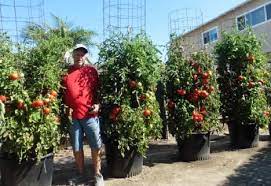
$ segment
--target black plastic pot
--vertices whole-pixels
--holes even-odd
[[[236,146],[237,142],[238,130],[237,122],[233,121],[229,121],[228,123],[228,127],[230,139],[230,143],[232,147]]]
[[[0,185],[3,186],[49,186],[52,184],[53,168],[53,154],[49,154],[43,157],[41,161],[38,164],[34,161],[26,161],[19,164],[17,160],[9,159],[4,155],[2,153],[0,156],[0,168],[1,176]]]
[[[271,124],[270,122],[268,126],[269,132],[269,137],[271,140]]]
[[[238,128],[237,147],[240,148],[246,148],[257,147],[259,143],[259,129],[258,125],[254,124],[250,124],[248,125],[239,125]]]
[[[228,123],[229,130],[231,143],[231,146],[235,148],[248,148],[257,147],[259,143],[259,126],[256,124],[246,124],[244,125],[237,122],[236,123],[232,122],[233,123]]]
[[[178,141],[179,155],[179,159],[183,161],[187,161],[204,160],[209,159],[210,151],[210,134],[208,133],[204,133],[206,134],[192,134],[186,138]]]
[[[117,147],[109,143],[105,145],[108,173],[109,171],[109,176],[117,178],[121,178],[130,177],[140,174],[142,172],[143,162],[143,156],[134,150],[132,150],[126,153],[124,157],[122,157]]]

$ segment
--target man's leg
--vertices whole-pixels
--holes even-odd
[[[86,125],[84,125],[85,132],[87,136],[88,141],[91,149],[93,166],[95,175],[95,186],[102,186],[104,185],[102,173],[101,175],[101,152],[102,142],[100,134],[100,130],[99,119],[97,118],[90,118],[86,120]]]
[[[79,173],[82,174],[83,174],[84,170],[84,160],[83,143],[83,129],[81,125],[79,120],[73,120],[71,128],[71,135],[73,150],[74,155],[75,159],[76,166]]]
[[[92,159],[93,164],[94,168],[95,175],[101,175],[101,150],[99,149],[91,149]]]
[[[79,173],[79,174],[83,174],[84,172],[84,155],[83,150],[79,151],[74,151],[74,155],[77,169]]]

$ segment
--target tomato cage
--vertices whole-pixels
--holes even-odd
[[[121,33],[125,34],[128,33],[134,35],[140,33],[145,32],[146,24],[146,0],[103,0],[103,34],[104,38],[105,38],[115,33]]]
[[[178,41],[182,51],[183,52],[187,54],[193,52],[195,47],[196,48],[203,48],[204,46],[201,37],[194,37],[196,36],[192,34],[194,29],[199,31],[199,33],[203,32],[202,28],[199,26],[203,24],[203,14],[201,10],[199,9],[194,8],[188,9],[190,8],[185,8],[183,9],[178,9],[171,11],[168,15],[168,25],[169,33],[170,37],[174,36],[179,38]]]
[[[168,14],[168,18],[169,26],[168,24],[170,34],[182,35],[194,29],[200,25],[203,24],[203,15],[202,11],[198,9],[193,9],[186,8],[182,9],[177,9],[172,11]]]
[[[44,0],[0,0],[0,32],[4,32],[8,34],[14,42],[20,43],[24,41],[22,36],[23,30],[25,27],[31,24],[37,24],[41,25],[44,24],[44,18],[45,20],[44,11]]]

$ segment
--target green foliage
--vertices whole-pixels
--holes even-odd
[[[60,84],[62,75],[67,71],[64,68],[63,59],[64,53],[73,46],[74,43],[79,40],[88,43],[84,34],[80,37],[81,31],[77,32],[72,30],[66,29],[64,34],[59,34],[63,27],[51,29],[47,29],[43,27],[31,26],[26,29],[25,34],[30,42],[30,38],[34,44],[31,47],[28,43],[20,45],[15,51],[15,46],[5,34],[0,35],[0,94],[1,98],[0,105],[0,132],[1,152],[5,152],[12,156],[14,156],[19,160],[39,159],[43,156],[50,152],[55,152],[58,148],[61,136],[66,135],[67,130],[66,123],[60,125],[60,118],[64,118],[60,113],[63,106],[61,103],[61,94],[57,94],[62,86]],[[84,31],[86,34],[88,31]]]
[[[168,116],[170,132],[175,136],[178,141],[193,133],[202,133],[213,132],[220,129],[219,116],[219,110],[220,104],[218,92],[218,86],[216,82],[216,76],[214,72],[214,62],[206,53],[202,52],[194,53],[189,59],[183,56],[181,44],[178,39],[172,38],[168,54],[168,61],[166,64],[166,81],[168,104]]]
[[[264,88],[269,76],[266,70],[267,66],[267,62],[261,48],[261,44],[257,39],[254,33],[250,29],[246,32],[238,33],[224,33],[221,42],[218,43],[215,48],[215,53],[217,58],[218,64],[217,70],[219,74],[218,83],[219,81],[219,87],[221,91],[221,100],[222,104],[221,111],[223,117],[226,122],[230,121],[236,121],[245,124],[255,123],[262,127],[269,123],[269,119],[268,117],[269,113]]]
[[[103,105],[108,105],[108,109],[105,109],[103,117],[106,134],[120,150],[123,156],[130,149],[134,149],[138,152],[144,155],[148,146],[149,139],[152,137],[159,137],[161,128],[161,120],[159,116],[159,109],[154,92],[156,88],[156,84],[160,77],[160,72],[161,62],[157,55],[158,51],[147,37],[143,35],[138,35],[132,39],[128,36],[118,35],[104,41],[100,50],[99,57],[99,62],[101,73],[101,91]],[[119,112],[116,108],[120,110]]]

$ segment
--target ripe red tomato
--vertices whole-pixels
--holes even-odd
[[[209,93],[213,92],[215,90],[214,86],[210,86],[208,90]]]
[[[192,116],[196,116],[198,113],[198,112],[194,110],[192,113]]]
[[[111,114],[117,116],[121,111],[121,107],[120,106],[116,106],[112,109]]]
[[[139,97],[140,101],[142,101],[146,100],[146,95],[142,95]]]
[[[204,117],[202,114],[196,111],[193,111],[192,114],[192,118],[194,122],[199,122],[203,121]]]
[[[267,111],[264,111],[263,115],[266,117],[269,117],[270,115],[271,114]]]
[[[17,109],[24,109],[25,108],[24,101],[22,100],[18,100],[17,105]]]
[[[210,75],[206,72],[202,74],[202,78],[205,79],[207,79],[209,76]]]
[[[239,77],[238,75],[238,80],[240,81],[244,80],[244,76],[240,75]]]
[[[51,90],[50,95],[55,96],[53,97],[57,97],[58,94],[57,93],[55,90]]]
[[[43,106],[44,104],[42,100],[38,99],[38,100],[33,101],[31,105],[33,108],[38,108]]]
[[[131,89],[135,89],[137,86],[137,82],[133,80],[129,80],[129,86]]]
[[[253,88],[255,85],[255,83],[251,81],[248,83],[248,88]]]
[[[206,111],[206,107],[204,106],[203,105],[200,109],[200,112]]]
[[[194,94],[198,95],[200,93],[200,89],[199,91],[196,87],[196,89],[194,89]]]
[[[178,95],[183,96],[186,94],[186,90],[182,89],[178,89],[177,92]]]
[[[203,79],[202,82],[202,84],[208,84],[209,80],[210,79]]]
[[[150,111],[152,110],[146,109],[145,109],[143,113],[145,117],[146,117],[150,116],[152,112]]]
[[[193,80],[196,81],[198,80],[198,75],[194,74],[193,76]]]
[[[207,114],[207,112],[205,106],[202,106],[200,109],[200,113],[206,116]]]
[[[48,115],[51,111],[51,109],[47,107],[43,109],[43,113],[46,115]]]
[[[197,122],[202,122],[204,118],[205,117],[201,114],[198,114],[198,117]]]
[[[201,67],[197,67],[199,68],[197,70],[198,74],[202,74],[202,70]]]
[[[199,95],[197,93],[193,93],[188,96],[188,100],[192,102],[198,102],[199,98]]]
[[[6,96],[2,95],[0,95],[0,101],[4,102],[2,103],[6,102],[7,98]]]
[[[206,90],[202,90],[199,94],[199,96],[203,98],[207,98],[209,95],[209,94]]]
[[[37,106],[40,107],[44,105],[43,101],[41,100],[37,100]]]
[[[175,107],[175,103],[171,100],[169,100],[167,106],[169,109],[174,109]]]
[[[18,80],[19,78],[19,74],[16,72],[14,72],[9,75],[9,79],[15,81],[13,80]]]
[[[193,115],[192,118],[194,122],[197,122],[198,120],[198,113],[197,115]]]

